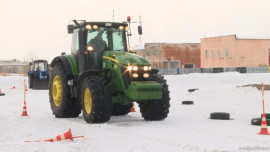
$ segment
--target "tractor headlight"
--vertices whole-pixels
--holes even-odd
[[[133,78],[138,78],[139,77],[138,73],[134,73],[132,74]]]
[[[128,66],[128,68],[127,68],[130,72],[132,70],[132,66]]]
[[[138,71],[139,67],[138,69],[138,66],[133,66],[133,68],[131,68],[135,71]]]
[[[127,68],[130,72],[131,70],[134,71],[138,71],[139,69],[139,67],[137,66],[128,66]]]
[[[127,27],[126,25],[125,30],[128,31],[129,29],[128,25]]]
[[[84,27],[88,30],[90,30],[92,28],[90,24],[88,24]]]
[[[88,45],[87,48],[88,51],[93,51],[93,47],[90,45]]]
[[[151,67],[149,66],[145,66],[143,67],[144,71],[146,71],[151,70]]]
[[[149,74],[148,73],[144,73],[143,76],[144,78],[148,78],[149,76]]]
[[[124,29],[124,26],[119,26],[119,29],[122,30]]]
[[[98,29],[98,25],[93,25],[93,29],[96,29],[94,30]]]

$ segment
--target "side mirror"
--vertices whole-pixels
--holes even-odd
[[[69,25],[67,26],[68,34],[70,34],[74,32],[74,28],[73,25]]]
[[[142,35],[142,26],[138,26],[138,34],[141,35]]]

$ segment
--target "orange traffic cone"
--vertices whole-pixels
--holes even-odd
[[[265,112],[264,96],[264,86],[262,82],[262,99],[263,103],[262,101],[263,105],[263,115],[261,125],[261,131],[257,134],[264,135],[269,135],[267,127],[267,122]]]
[[[51,142],[63,140],[68,140],[69,139],[73,141],[73,138],[78,138],[83,137],[85,136],[79,136],[73,137],[71,131],[71,129],[68,130],[68,131],[61,135],[56,136],[56,137],[45,140],[46,141]]]
[[[17,87],[13,86],[9,89],[17,89],[15,88]]]
[[[46,142],[51,142],[63,140],[67,140],[69,139],[73,141],[74,138],[81,138],[85,136],[72,136],[71,129],[68,130],[68,131],[61,135],[56,136],[56,137],[45,140],[42,140]],[[36,140],[32,141],[26,140],[23,142],[43,142],[40,140]]]
[[[261,125],[261,131],[257,134],[264,135],[269,135],[269,133],[267,127],[267,123],[265,113],[263,113],[263,115]]]
[[[133,106],[130,110],[130,112],[136,112],[134,105],[134,104],[133,102]]]
[[[26,101],[24,101],[23,111],[21,115],[22,116],[28,116],[27,111],[26,105]]]
[[[0,96],[5,96],[5,93],[2,93],[2,90],[0,88]]]
[[[27,85],[25,85],[25,87],[24,91],[28,91]]]

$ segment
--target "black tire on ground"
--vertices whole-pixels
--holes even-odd
[[[200,90],[198,89],[188,89],[188,92],[193,92],[197,90]]]
[[[51,108],[54,115],[58,118],[69,118],[78,117],[81,112],[81,108],[79,102],[78,102],[73,98],[71,98],[71,94],[70,89],[68,85],[68,76],[64,66],[62,63],[58,62],[52,68],[52,73],[49,80],[49,96]]]
[[[0,93],[0,96],[5,96],[5,93]]]
[[[112,98],[110,92],[109,86],[106,81],[104,77],[97,75],[93,75],[91,76],[85,77],[83,81],[81,90],[80,101],[82,108],[84,120],[88,123],[103,123],[109,121],[110,119],[112,108]]]
[[[251,121],[252,126],[253,125],[260,126],[261,124],[261,120],[263,119],[259,118],[253,118]]]
[[[265,113],[266,117],[266,119],[270,119],[270,113]],[[261,114],[261,119],[263,115],[264,114]]]
[[[131,108],[133,107],[133,104],[132,103],[125,105],[123,105],[118,103],[114,103],[112,109],[112,115],[115,116],[125,115],[129,113]]]
[[[162,120],[166,118],[169,112],[170,102],[169,102],[170,100],[168,86],[164,77],[158,74],[155,74],[150,76],[149,80],[158,82],[158,83],[162,84],[162,99],[150,100],[146,101],[138,102],[142,116],[145,120],[155,121],[158,120]]]
[[[192,101],[182,101],[182,104],[188,105],[193,104],[195,103]]]
[[[261,126],[261,124],[262,118],[253,118],[251,121],[251,123],[252,125]],[[267,123],[267,126],[270,126],[270,119],[266,119]]]
[[[32,88],[33,84],[33,76],[29,74],[28,77],[28,87],[31,88]]]
[[[229,113],[219,112],[215,112],[210,114],[210,119],[216,119],[225,120],[229,120],[230,118],[230,114]]]

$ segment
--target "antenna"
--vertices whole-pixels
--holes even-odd
[[[140,15],[139,18],[139,25],[142,26],[141,17]],[[141,49],[141,35],[139,35],[139,43]]]
[[[115,17],[114,10],[113,8],[113,13],[112,20],[114,23]]]

